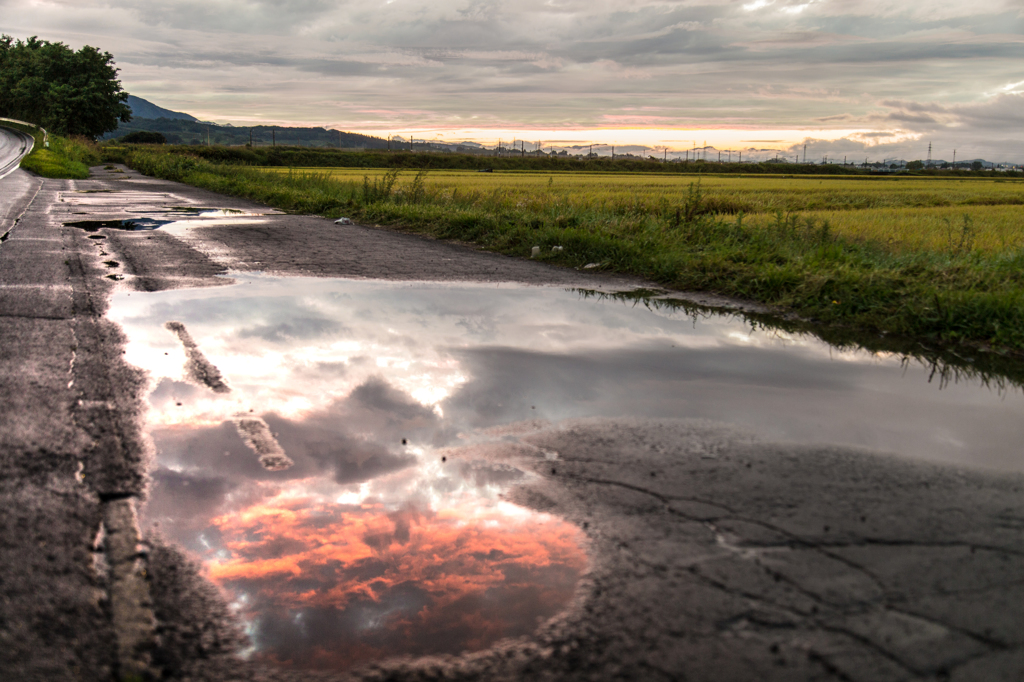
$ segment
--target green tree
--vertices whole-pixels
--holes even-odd
[[[147,131],[133,131],[117,139],[119,143],[130,144],[167,144],[167,139],[161,132]]]
[[[62,43],[53,43],[32,37],[23,42],[3,34],[0,38],[0,116],[22,120],[42,126],[51,132],[63,135],[82,135],[92,138],[117,128],[118,123],[131,121],[131,111],[126,102],[128,94],[122,90],[111,54],[86,45],[76,52]]]
[[[924,163],[919,160],[914,160],[907,163],[907,169],[912,170],[920,170],[924,168]]]

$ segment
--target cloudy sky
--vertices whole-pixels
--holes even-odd
[[[547,144],[579,142],[660,145],[679,150],[707,142],[721,148],[799,149],[809,139],[808,156],[832,155],[925,157],[931,140],[935,158],[986,158],[1024,161],[1024,3],[1020,0],[693,0],[431,0],[0,0],[0,32],[107,49],[115,56],[126,89],[157,104],[218,122],[325,126],[372,133],[486,142],[514,137]]]

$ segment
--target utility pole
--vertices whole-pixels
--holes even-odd
[[[718,160],[720,164],[721,162],[721,150],[719,150],[718,153]]]
[[[253,146],[253,134],[252,129],[250,126],[249,135],[249,147],[252,148]]]
[[[211,127],[207,126],[207,145],[209,148],[210,144],[210,128]]]
[[[612,157],[613,162],[615,158],[615,152],[614,145],[612,145],[611,149]]]
[[[803,163],[806,164],[806,154],[807,146],[805,143],[803,146]]]
[[[589,153],[588,154],[588,159],[593,157],[593,144],[591,144],[589,149],[590,149]]]
[[[703,158],[706,162],[707,146],[706,139],[703,143]]]
[[[932,165],[932,144],[933,143],[929,142],[928,153],[927,163],[927,167],[931,167]]]
[[[956,155],[956,151],[954,148],[953,153],[953,167],[955,170],[955,161]]]
[[[496,149],[496,156],[500,156],[501,143],[501,139],[499,137],[498,144],[498,145]]]
[[[741,163],[742,163],[742,150],[741,150],[737,153],[739,154],[739,158],[738,162]]]
[[[276,129],[272,129],[272,146],[276,147]]]

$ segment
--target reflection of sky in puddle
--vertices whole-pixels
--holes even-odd
[[[128,361],[152,373],[150,429],[159,451],[148,518],[161,521],[164,532],[205,559],[210,576],[232,593],[252,627],[261,655],[310,667],[340,667],[388,653],[428,653],[480,648],[503,636],[525,634],[566,605],[584,563],[576,530],[555,518],[526,512],[499,499],[500,492],[526,475],[505,465],[439,460],[439,448],[487,440],[485,429],[522,420],[598,416],[707,417],[747,427],[769,438],[862,445],[924,459],[1024,470],[1014,446],[1022,434],[1019,391],[1001,395],[970,382],[940,387],[928,381],[927,369],[860,352],[840,352],[808,337],[753,331],[741,321],[718,316],[694,322],[683,314],[610,300],[582,300],[576,292],[509,285],[394,283],[240,275],[237,286],[115,295],[110,314],[129,334]],[[262,417],[294,465],[283,471],[266,471],[244,444],[231,420],[241,414]],[[233,390],[222,395],[185,381],[183,345],[163,324],[179,320]]]

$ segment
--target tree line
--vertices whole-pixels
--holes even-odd
[[[87,45],[76,51],[61,42],[55,43],[32,37],[22,41],[5,34],[0,37],[0,117],[13,118],[42,126],[52,133],[63,135],[81,135],[92,138],[117,128],[119,122],[131,121],[131,110],[126,103],[128,95],[121,87],[111,54]]]

